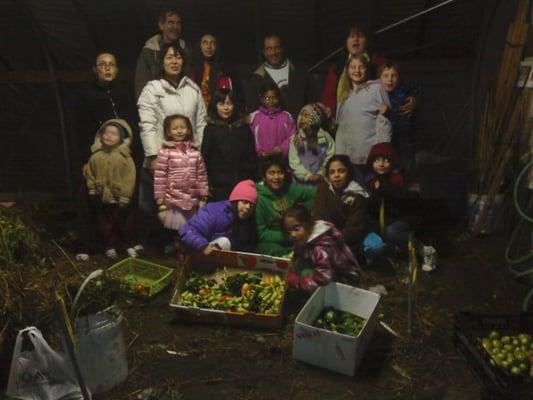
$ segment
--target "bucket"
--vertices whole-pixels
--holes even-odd
[[[121,311],[115,304],[105,309],[91,315],[75,318],[74,323],[74,333],[77,338],[76,349],[77,357],[81,372],[87,386],[92,394],[99,394],[114,388],[126,380],[128,372],[128,368],[123,330],[123,315]],[[100,274],[91,274],[80,288],[73,305],[74,310],[79,295],[90,279]]]
[[[468,202],[468,227],[470,231],[474,230],[484,209],[488,207],[485,218],[480,230],[480,234],[492,234],[501,231],[502,227],[501,207],[504,199],[504,194],[500,193],[495,196],[491,204],[488,203],[488,196],[469,193]]]

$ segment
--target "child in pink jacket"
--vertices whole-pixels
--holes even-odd
[[[208,184],[206,168],[200,152],[193,144],[191,121],[186,117],[181,115],[172,115],[165,118],[164,123],[164,131],[166,140],[158,154],[156,167],[154,173],[154,195],[159,208],[159,216],[165,228],[176,231],[193,216],[208,194]]]

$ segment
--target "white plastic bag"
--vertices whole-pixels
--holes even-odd
[[[55,400],[60,399],[65,400],[84,399],[70,364],[65,356],[53,350],[46,341],[39,330],[34,327],[28,327],[18,333],[15,344],[6,394],[14,398],[25,400]],[[33,346],[33,350],[22,351],[22,344],[24,333]]]

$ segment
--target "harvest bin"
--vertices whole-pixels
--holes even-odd
[[[339,283],[331,283],[326,286],[317,289],[304,306],[296,318],[294,327],[293,346],[293,358],[317,366],[346,375],[353,376],[361,360],[373,333],[377,320],[376,310],[380,299],[378,294],[362,289]],[[325,307],[332,307],[338,310],[354,314],[367,320],[357,337],[350,336],[311,326]]]
[[[227,311],[179,305],[180,297],[189,273],[193,270],[198,273],[216,277],[225,267],[230,274],[242,272],[261,272],[268,275],[280,275],[284,281],[291,262],[289,259],[249,253],[219,250],[215,250],[207,256],[202,253],[196,253],[190,256],[187,262],[177,269],[176,285],[169,304],[176,312],[178,318],[188,321],[210,323],[218,323],[227,325],[264,328],[280,328],[283,323],[283,316],[285,293],[282,300],[279,314],[270,314],[247,312]]]
[[[533,334],[533,316],[528,314],[479,314],[467,312],[458,312],[455,317],[453,341],[457,349],[465,358],[469,366],[482,384],[483,399],[533,400],[533,378],[527,376],[513,375],[503,368],[490,364],[491,357],[481,345],[479,339],[487,336],[490,332],[495,330],[505,335],[514,335],[520,333],[528,333]]]

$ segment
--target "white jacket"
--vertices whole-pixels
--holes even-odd
[[[140,136],[146,157],[157,156],[164,140],[163,121],[169,115],[178,114],[186,116],[190,119],[193,131],[194,144],[200,149],[202,141],[204,128],[206,124],[206,108],[199,88],[189,77],[183,77],[176,88],[164,79],[149,81],[143,89],[137,103],[140,117]],[[144,167],[148,167],[149,161],[145,159]]]

